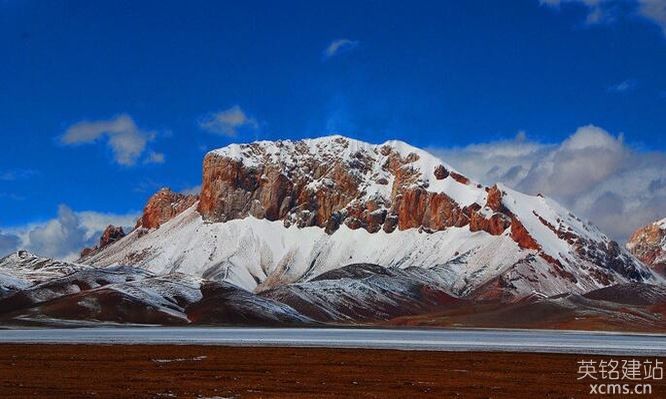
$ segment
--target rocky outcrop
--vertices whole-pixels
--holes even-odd
[[[198,199],[198,195],[177,193],[168,188],[163,188],[150,197],[144,208],[143,213],[136,223],[135,228],[138,232],[140,236],[149,230],[158,228],[163,224],[194,205]],[[117,227],[110,224],[104,231],[97,246],[83,249],[80,254],[80,260],[87,259],[98,253],[104,248],[127,236],[122,227]]]
[[[80,251],[80,257],[81,259],[89,257],[91,255],[95,252],[96,248],[94,247],[87,247]]]
[[[170,265],[205,278],[232,282],[247,289],[261,291],[297,281],[306,281],[324,271],[333,270],[354,261],[392,267],[430,267],[447,265],[444,275],[457,292],[465,293],[503,273],[496,288],[511,295],[520,295],[534,291],[546,293],[578,292],[625,281],[650,281],[655,277],[646,267],[596,228],[548,198],[523,194],[501,184],[485,187],[466,177],[427,152],[397,141],[374,145],[338,136],[298,141],[258,142],[228,146],[208,153],[204,160],[200,197],[178,194],[164,188],[149,200],[134,232],[108,249],[87,258],[87,264],[98,266],[122,264],[156,268]]]
[[[540,244],[532,237],[528,231],[524,226],[517,218],[513,217],[511,221],[511,237],[521,248],[525,249],[529,249],[540,250],[541,248]]]
[[[435,167],[434,172],[435,177],[439,180],[442,180],[449,176],[449,172],[443,165],[439,165]]]
[[[364,229],[370,232],[416,229],[427,232],[435,232],[457,227],[468,227],[472,232],[483,231],[495,236],[506,234],[522,249],[533,250],[564,274],[559,254],[542,246],[525,225],[525,215],[519,216],[513,213],[505,200],[506,193],[499,186],[483,187],[425,152],[398,142],[390,142],[376,146],[337,136],[313,140],[264,142],[229,146],[209,153],[204,159],[202,188],[198,211],[207,222],[223,222],[250,216],[302,227],[319,226],[331,235],[343,225],[353,230]],[[596,264],[602,264],[628,276],[636,270],[635,261],[625,253],[614,251],[611,243],[583,239],[560,219],[548,221],[534,211],[528,218],[536,218],[560,239],[566,241],[580,257]],[[573,223],[582,224],[579,219],[568,215]],[[542,196],[538,196],[539,201],[546,201]]]
[[[346,150],[352,145],[347,139],[340,137],[332,140],[334,150],[329,158],[325,151],[312,153],[305,142],[292,143],[276,142],[277,151],[282,151],[292,144],[288,151],[301,152],[280,158],[274,156],[263,142],[245,145],[246,157],[235,157],[226,153],[210,152],[204,160],[202,190],[198,209],[206,221],[219,222],[251,216],[262,219],[281,220],[288,226],[294,224],[300,227],[319,226],[331,233],[344,224],[353,229],[362,228],[371,232],[421,228],[428,231],[436,231],[468,225],[474,213],[444,193],[429,191],[427,182],[416,164],[420,157],[417,153],[402,153],[389,145],[385,145],[373,151],[355,151],[349,159],[333,156]],[[438,165],[429,171],[434,181],[450,180],[450,184],[470,185],[469,179],[443,165]],[[479,227],[500,235],[508,226],[502,218],[495,216],[489,224],[479,223]]]
[[[345,168],[343,164],[331,165],[321,164],[312,159],[299,170],[286,170],[280,165],[265,164],[249,168],[240,161],[211,153],[207,155],[204,162],[202,190],[198,211],[209,221],[224,221],[252,216],[263,219],[274,220],[285,220],[285,225],[294,223],[301,227],[317,225],[323,227],[339,218],[342,211],[346,210],[352,213],[352,203],[359,194],[359,182],[352,170]],[[354,204],[358,213],[359,204]]]
[[[662,219],[647,226],[640,228],[633,233],[627,244],[627,249],[638,258],[657,272],[666,277],[666,219]]]
[[[170,220],[195,204],[198,199],[198,195],[190,195],[174,192],[168,188],[162,188],[150,198],[144,208],[143,214],[137,221],[135,227],[140,237],[151,229],[159,228],[162,224]],[[104,230],[97,246],[85,248],[80,252],[80,260],[88,260],[95,255],[108,246],[124,238],[126,234],[122,227],[110,225]]]
[[[80,256],[81,258],[85,258],[91,255],[121,239],[126,235],[122,227],[117,226],[109,225],[103,232],[98,245],[94,247],[90,248],[85,248],[81,251]]]
[[[135,227],[137,228],[152,229],[157,228],[196,203],[198,196],[196,195],[177,193],[168,188],[163,188],[150,198],[144,208],[142,216],[138,220]]]
[[[103,248],[117,241],[122,238],[126,235],[122,227],[112,226],[114,225],[109,225],[104,231],[100,239],[99,248]]]

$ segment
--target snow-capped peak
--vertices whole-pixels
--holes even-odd
[[[330,175],[334,170],[334,166],[343,164],[351,176],[358,180],[359,191],[368,199],[378,196],[386,200],[390,195],[396,172],[396,166],[391,171],[390,162],[396,158],[401,161],[398,167],[408,169],[413,177],[410,181],[411,185],[426,187],[428,191],[446,193],[462,206],[468,206],[475,202],[481,204],[485,201],[485,191],[481,185],[467,178],[446,163],[427,152],[399,140],[392,140],[379,144],[372,144],[338,135],[300,140],[261,141],[245,144],[232,144],[226,147],[211,151],[208,156],[227,158],[238,162],[247,168],[263,168],[268,165],[279,167],[281,173],[289,177],[296,176],[306,179],[310,189],[316,189],[322,185],[330,184]],[[446,177],[438,179],[435,175],[436,167],[446,171]],[[329,166],[331,170],[317,171],[313,169]]]
[[[86,260],[94,265],[133,264],[145,266],[158,273],[178,271],[211,279],[228,281],[250,290],[263,290],[283,284],[310,280],[325,272],[355,263],[367,263],[396,268],[420,267],[438,270],[440,282],[459,295],[481,290],[504,292],[520,295],[536,292],[548,295],[566,292],[583,292],[618,282],[650,280],[652,276],[646,268],[597,229],[581,220],[554,201],[540,196],[528,196],[502,185],[486,187],[473,181],[433,155],[400,141],[370,144],[336,135],[316,139],[268,141],[232,145],[210,152],[205,156],[201,196],[186,199],[197,202],[189,208],[157,205],[151,208],[155,215],[165,216],[153,229],[136,231]]]

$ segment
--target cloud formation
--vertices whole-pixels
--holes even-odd
[[[521,133],[515,139],[471,145],[463,148],[447,149],[430,149],[444,160],[470,176],[488,185],[501,182],[520,191],[532,194],[542,193],[555,199],[582,217],[589,219],[616,240],[624,242],[635,229],[655,220],[666,216],[666,154],[657,152],[649,153],[637,151],[625,144],[622,136],[614,136],[603,129],[592,125],[581,127],[563,142],[553,144],[530,141]]]
[[[211,133],[217,134],[229,137],[234,137],[238,135],[241,130],[257,130],[259,127],[257,120],[247,115],[238,104],[231,107],[225,110],[210,113],[199,119],[198,124],[200,128]]]
[[[639,5],[638,12],[643,17],[652,22],[657,24],[662,30],[663,34],[666,35],[666,1],[662,0],[638,0]]]
[[[328,59],[334,56],[350,51],[358,46],[359,42],[358,41],[343,38],[334,40],[324,49],[323,54],[324,59]]]
[[[628,79],[619,83],[609,86],[607,90],[612,93],[623,93],[631,91],[637,88],[639,82],[634,79]]]
[[[666,35],[666,0],[539,0],[540,4],[551,7],[558,8],[565,4],[572,4],[582,6],[587,10],[586,23],[590,25],[605,23],[611,23],[615,21],[619,18],[623,18],[629,16],[637,16],[660,27],[664,35]]]
[[[87,121],[79,122],[69,127],[59,140],[63,145],[75,145],[90,144],[100,140],[106,140],[106,143],[112,151],[115,162],[121,165],[128,166],[135,165],[146,149],[148,142],[154,140],[157,134],[153,131],[145,131],[139,128],[131,117],[126,114],[121,114],[107,120]]]
[[[59,205],[57,217],[42,223],[33,224],[7,229],[0,229],[0,257],[19,249],[26,249],[38,255],[69,260],[76,260],[82,248],[96,245],[104,229],[110,224],[124,227],[126,231],[132,227],[139,213],[131,213],[123,215],[109,214],[88,211],[80,212],[75,212],[66,205]]]
[[[144,163],[151,164],[163,164],[166,160],[165,154],[163,153],[156,152],[152,151],[150,151],[144,161]]]
[[[539,0],[540,4],[557,8],[561,7],[562,4],[578,4],[587,8],[586,24],[595,24],[605,22],[609,22],[613,19],[613,15],[609,5],[614,0]]]
[[[12,181],[29,179],[31,177],[37,174],[37,172],[31,169],[12,169],[10,170],[0,171],[0,181]]]

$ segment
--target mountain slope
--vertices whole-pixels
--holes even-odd
[[[256,293],[295,283],[305,283],[324,273],[352,264],[365,263],[400,269],[415,267],[436,271],[436,286],[454,295],[490,299],[523,297],[537,292],[548,296],[568,292],[582,293],[617,283],[656,280],[649,270],[595,227],[583,221],[548,198],[524,195],[499,184],[488,188],[474,182],[429,153],[394,140],[376,146],[336,135],[312,140],[265,142],[229,146],[209,153],[204,160],[202,191],[198,199],[159,194],[145,207],[162,218],[154,225],[142,227],[80,261],[93,266],[136,265],[160,274],[179,272],[217,281],[227,281]]]
[[[99,268],[57,261],[40,257],[22,251],[0,259],[0,325],[75,326],[103,323],[124,323],[170,325],[200,324],[247,325],[309,325],[315,322],[285,304],[255,295],[232,284],[213,282],[180,273],[156,275],[144,269],[128,266],[119,266]]]
[[[607,287],[584,294],[563,294],[551,297],[537,299],[533,298],[508,304],[492,302],[488,303],[477,303],[442,309],[436,312],[394,318],[385,324],[396,326],[449,327],[508,328],[583,330],[661,333],[666,332],[666,290],[664,286],[638,283],[628,283]]]
[[[638,258],[658,273],[666,277],[666,218],[639,229],[631,235],[626,247]]]

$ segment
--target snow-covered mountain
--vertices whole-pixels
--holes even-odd
[[[666,218],[665,218],[638,229],[634,232],[627,243],[627,247],[629,251],[659,274],[666,276]]]
[[[186,196],[163,189],[150,200],[136,229],[121,239],[86,254],[79,262],[90,266],[134,265],[158,274],[177,272],[213,281],[228,282],[253,292],[271,292],[287,285],[300,284],[305,290],[323,284],[314,282],[318,276],[354,264],[371,264],[394,270],[423,270],[428,283],[455,296],[488,299],[525,297],[534,293],[549,295],[571,292],[581,293],[619,283],[658,281],[648,268],[592,225],[580,219],[547,197],[524,195],[500,184],[489,187],[478,184],[427,152],[398,141],[375,145],[339,136],[298,141],[262,141],[249,144],[236,144],[208,153],[203,162],[203,180],[200,196]],[[355,290],[345,285],[342,279],[336,283],[342,291]]]
[[[74,263],[60,262],[21,251],[0,259],[0,325],[83,325],[103,323],[178,325],[194,323],[209,324],[253,325],[310,325],[315,322],[286,305],[254,294],[228,283],[219,283],[180,273],[172,273],[157,275],[145,269],[129,266],[116,266],[100,268]]]

